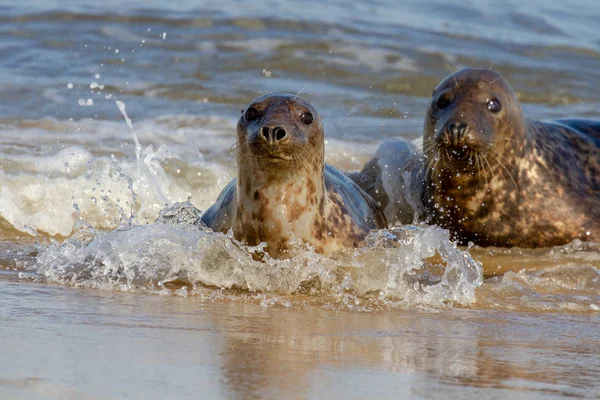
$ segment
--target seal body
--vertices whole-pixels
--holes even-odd
[[[384,143],[359,174],[350,175],[385,209],[388,220],[407,223],[406,212],[412,209],[424,220],[449,229],[454,239],[463,244],[473,243],[484,246],[523,247],[533,248],[566,244],[575,239],[600,242],[600,121],[584,120],[535,121],[525,119],[519,103],[511,87],[501,75],[493,71],[466,68],[444,79],[433,92],[425,117],[422,154],[417,154],[408,142]],[[390,204],[397,204],[399,208],[390,210]],[[412,192],[413,201],[407,201]]]
[[[600,121],[580,120],[564,120],[551,122],[531,121],[525,119],[518,101],[511,87],[501,75],[491,70],[463,69],[440,83],[433,93],[425,119],[423,141],[426,174],[423,201],[430,221],[446,228],[463,244],[470,242],[485,246],[545,247],[565,244],[575,239],[600,241]]]
[[[384,143],[378,148],[373,159],[366,164],[360,172],[350,173],[349,177],[353,180],[375,200],[390,224],[410,224],[415,223],[423,219],[425,210],[422,202],[424,185],[424,160],[421,151],[412,143],[402,140],[392,140]]]
[[[263,242],[267,243],[265,250],[273,257],[284,257],[291,241],[296,240],[309,244],[319,253],[330,254],[342,248],[357,246],[372,229],[386,226],[385,218],[371,197],[352,181],[334,168],[324,164],[324,135],[322,122],[313,106],[300,97],[282,94],[270,94],[257,98],[243,110],[237,126],[237,155],[238,177],[226,186],[215,203],[202,215],[202,221],[215,231],[226,232],[231,228],[235,238],[249,245],[257,245]]]

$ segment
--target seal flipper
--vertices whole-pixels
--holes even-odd
[[[222,191],[219,195],[215,203],[202,214],[201,221],[214,231],[226,233],[232,226],[233,213],[235,212],[236,179],[233,179]]]

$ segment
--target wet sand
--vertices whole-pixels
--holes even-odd
[[[259,301],[204,301],[199,299],[111,292],[18,282],[3,278],[0,282],[2,329],[0,333],[0,352],[5,360],[0,367],[0,397],[30,399],[65,398],[100,399],[149,398],[421,398],[426,399],[545,398],[596,397],[600,389],[600,339],[597,331],[600,315],[512,312],[482,309],[399,310],[364,313],[327,310],[313,307],[287,308],[261,305]]]

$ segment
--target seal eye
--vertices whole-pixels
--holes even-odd
[[[308,125],[312,124],[312,123],[314,119],[313,115],[310,112],[306,111],[304,112],[302,112],[299,117],[300,120],[303,124]]]
[[[498,100],[494,99],[491,99],[487,101],[487,107],[490,112],[494,113],[494,114],[499,112],[501,110],[501,106]]]
[[[251,107],[246,110],[245,117],[247,121],[253,121],[259,118],[260,114],[258,110],[252,107]]]
[[[436,102],[436,105],[438,109],[443,109],[447,107],[450,103],[450,101],[447,96],[443,95],[441,96],[440,96]]]

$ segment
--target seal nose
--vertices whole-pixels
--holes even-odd
[[[465,139],[465,135],[467,131],[468,124],[464,123],[456,124],[458,123],[450,123],[448,126],[448,131],[453,147],[458,147],[462,145]]]
[[[261,136],[268,142],[272,144],[276,144],[276,143],[284,141],[287,137],[287,131],[282,127],[265,127],[267,126],[261,128]]]

